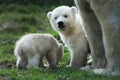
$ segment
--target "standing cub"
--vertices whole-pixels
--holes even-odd
[[[37,66],[44,66],[43,61],[43,59],[45,56],[50,66],[51,67],[55,67],[62,57],[63,53],[63,49],[61,44],[58,43],[58,42],[52,35],[48,34],[26,34],[28,35],[24,35],[21,39],[16,42],[16,44],[15,48],[14,53],[17,58],[17,60],[16,64],[17,68],[21,69],[22,68]]]
[[[79,15],[78,15],[76,7],[72,6],[74,7],[64,6],[60,6],[56,8],[52,11],[48,12],[48,14],[47,15],[54,30],[56,30],[59,34],[62,40],[69,49],[71,53],[71,59],[69,67],[76,68],[77,68],[77,69],[86,65],[88,51],[89,51],[88,43],[86,38],[85,35],[84,30],[83,32],[82,27],[80,23],[81,20]]]

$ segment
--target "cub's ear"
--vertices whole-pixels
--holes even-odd
[[[47,13],[47,16],[50,20],[51,18],[52,12],[51,11]]]
[[[73,13],[77,13],[77,8],[74,6],[72,6],[71,9]]]

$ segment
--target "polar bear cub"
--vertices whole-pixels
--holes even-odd
[[[43,61],[43,59],[45,56],[50,66],[51,67],[55,67],[62,57],[63,53],[63,48],[61,44],[59,43],[58,42],[52,35],[48,34],[41,34],[35,33],[37,34],[29,34],[25,35],[16,42],[16,45],[14,50],[14,54],[17,58],[17,60],[16,64],[17,68],[21,69],[22,68],[30,67],[39,66],[44,66]]]
[[[88,42],[86,38],[85,34],[80,23],[81,23],[81,19],[77,11],[77,8],[73,6],[74,7],[64,6],[60,6],[54,9],[54,10],[47,13],[47,15],[54,30],[58,32],[62,40],[69,49],[71,53],[71,58],[69,67],[75,68],[79,68],[84,66],[86,65],[88,50],[89,52]]]

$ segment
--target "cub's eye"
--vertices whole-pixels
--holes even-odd
[[[57,19],[57,17],[53,18],[56,19]]]
[[[65,15],[63,16],[66,18],[69,16]]]

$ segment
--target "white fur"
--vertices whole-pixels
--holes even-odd
[[[27,67],[30,67],[39,66],[39,62],[40,58],[39,54],[34,55],[33,57],[29,57],[28,59],[28,63]]]
[[[21,39],[17,41],[15,48],[14,53],[17,58],[17,61],[16,66],[19,68],[23,67],[22,68],[37,66],[42,65],[43,65],[43,57],[46,57],[51,67],[52,66],[56,66],[58,61],[61,60],[58,58],[61,58],[63,53],[63,49],[61,45],[61,44],[58,43],[58,42],[52,35],[48,34],[26,34],[28,35],[24,35]]]

